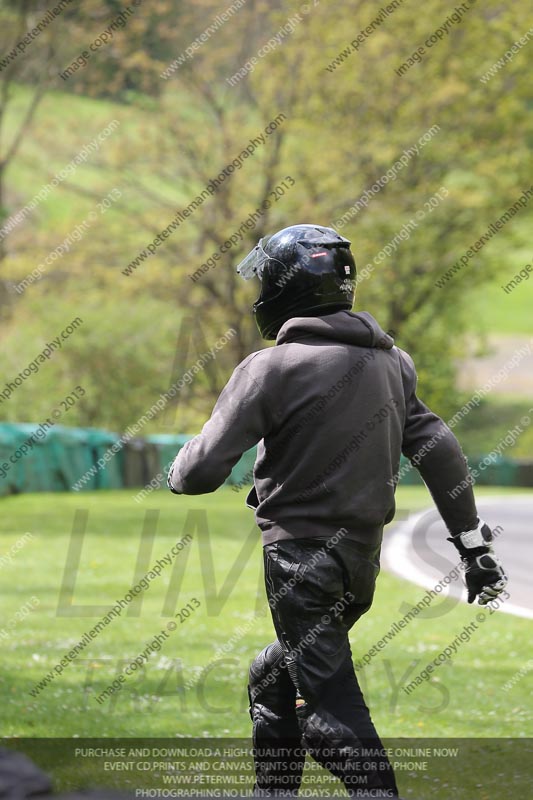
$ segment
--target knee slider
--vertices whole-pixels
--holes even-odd
[[[253,661],[250,667],[248,691],[251,705],[257,702],[264,702],[272,693],[270,689],[278,676],[283,664],[283,650],[277,642],[264,648]]]

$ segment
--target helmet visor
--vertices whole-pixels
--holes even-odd
[[[270,258],[264,249],[263,245],[266,244],[271,237],[263,237],[253,249],[239,264],[236,269],[237,273],[245,280],[248,280],[255,276],[261,279],[265,264]]]

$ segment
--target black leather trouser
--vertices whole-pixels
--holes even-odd
[[[249,688],[255,752],[256,794],[268,796],[296,796],[300,785],[306,752],[342,781],[351,797],[398,798],[394,774],[372,721],[357,680],[352,662],[348,631],[371,604],[379,568],[379,547],[366,547],[345,538],[335,542],[324,538],[281,540],[264,547],[265,578],[267,595],[278,639],[262,651],[251,664]]]

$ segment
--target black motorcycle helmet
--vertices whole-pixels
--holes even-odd
[[[340,310],[350,310],[353,306],[356,271],[356,265],[350,249],[350,242],[332,229],[310,224],[301,224],[288,227],[270,236],[262,238],[257,245],[238,265],[237,271],[246,281],[256,275],[262,282],[260,295],[253,305],[256,322],[262,337],[266,339],[275,339],[283,323],[292,317],[303,316],[318,316]]]

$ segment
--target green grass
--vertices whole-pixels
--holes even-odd
[[[259,540],[251,512],[243,506],[244,495],[224,488],[212,496],[176,498],[161,491],[137,506],[128,492],[25,496],[4,498],[0,526],[3,554],[27,531],[34,535],[2,570],[4,631],[0,685],[4,735],[18,737],[174,737],[193,736],[250,737],[246,691],[247,669],[252,658],[274,635],[264,596]],[[495,613],[450,663],[439,668],[432,679],[407,696],[399,687],[417,673],[475,617],[475,609],[460,603],[436,620],[416,618],[359,675],[376,724],[383,737],[532,737],[528,680],[521,680],[506,694],[501,688],[530,656],[530,621]],[[149,587],[134,617],[123,611],[64,672],[34,698],[28,693],[132,584],[144,524],[144,553],[150,566],[190,529],[194,541],[175,559],[176,573],[169,568]],[[416,604],[425,590],[382,572],[372,610],[351,631],[354,659],[363,655],[403,613],[402,603]],[[138,677],[129,678],[120,692],[100,705],[94,699],[143,648],[195,596],[201,605],[174,631]],[[72,563],[64,575],[75,510],[87,509],[88,520],[77,571]],[[406,487],[398,491],[399,517],[428,505],[428,494],[424,488]],[[9,631],[8,622],[32,595],[39,599],[38,607]],[[71,583],[71,599],[58,611],[60,587]],[[144,521],[148,508],[160,514],[153,528]],[[197,681],[191,688],[184,688],[189,680]],[[100,605],[96,612],[83,606]],[[153,551],[148,550],[153,532]],[[78,775],[74,768],[64,774]],[[244,635],[235,632],[245,625]]]
[[[259,537],[250,511],[243,507],[244,495],[224,489],[211,496],[177,498],[159,491],[141,506],[134,504],[130,491],[53,495],[37,494],[5,498],[0,526],[3,554],[27,531],[34,535],[2,570],[4,591],[3,628],[32,595],[40,604],[3,639],[1,683],[3,734],[10,737],[250,737],[246,692],[247,668],[254,655],[274,637],[263,591]],[[524,737],[533,735],[527,679],[519,680],[507,694],[501,688],[530,657],[530,621],[497,613],[434,677],[407,696],[399,686],[413,677],[474,618],[475,609],[460,603],[435,620],[417,618],[358,674],[375,722],[384,739],[408,736],[430,738]],[[144,524],[146,564],[151,565],[190,529],[194,540],[176,559],[177,573],[168,568],[148,589],[134,617],[124,612],[99,634],[89,647],[35,698],[28,693],[132,584]],[[403,615],[402,603],[416,604],[425,590],[382,572],[372,610],[353,629],[350,636],[355,660],[362,655]],[[129,678],[121,691],[100,705],[94,699],[144,647],[195,596],[201,605],[174,631],[138,677]],[[27,745],[41,765],[54,770],[57,788],[103,783],[100,762],[69,762],[61,749],[48,753]],[[399,775],[405,796],[409,787],[422,785],[427,797],[447,798],[448,759],[432,765],[430,781],[424,773]],[[88,523],[77,569],[65,570],[75,511],[87,509]],[[428,494],[424,488],[404,487],[398,491],[398,517],[428,506]],[[127,787],[154,784],[149,775],[106,774],[106,784]],[[73,596],[58,612],[59,590],[70,582]],[[487,747],[474,748],[469,764],[487,757]],[[466,781],[460,798],[471,800],[475,785]],[[148,508],[159,515],[154,528],[144,522]],[[307,779],[316,780],[317,764],[306,769]],[[84,610],[83,605],[101,605],[101,610]]]
[[[4,553],[26,530],[35,536],[4,569],[5,600],[4,619],[9,619],[32,594],[41,602],[3,645],[4,730],[11,735],[139,736],[135,711],[147,703],[157,711],[143,720],[142,735],[248,735],[244,690],[246,668],[252,656],[274,636],[263,595],[259,536],[253,550],[238,557],[249,536],[254,536],[252,514],[242,506],[243,496],[224,489],[210,497],[177,499],[158,492],[145,506],[160,511],[150,564],[167,553],[174,542],[183,535],[188,510],[206,514],[211,546],[202,536],[203,568],[197,540],[175,560],[176,566],[187,563],[182,585],[176,592],[180,577],[167,569],[145,594],[139,616],[127,616],[125,611],[91,643],[81,665],[72,664],[34,700],[27,692],[132,584],[145,511],[125,491],[83,495],[29,495],[3,499],[2,539]],[[469,689],[481,679],[490,695],[511,676],[526,653],[526,621],[495,614],[488,629],[458,658],[453,670],[444,669],[436,679],[450,687],[451,700],[446,712],[428,716],[420,712],[420,705],[438,696],[432,684],[419,688],[413,698],[400,698],[392,711],[393,691],[383,667],[387,660],[395,663],[394,674],[398,679],[415,657],[421,664],[472,617],[472,609],[461,604],[436,625],[429,620],[414,621],[397,643],[391,643],[383,657],[376,658],[368,675],[368,695],[384,735],[395,736],[417,729],[425,735],[517,734],[517,716],[506,717],[503,705],[493,729],[484,709],[470,705]],[[119,659],[133,657],[192,596],[200,599],[201,607],[173,633],[147,669],[144,680],[130,680],[114,702],[97,705],[91,694],[103,690],[115,675]],[[424,590],[384,573],[380,577],[374,608],[352,632],[355,657],[372,644],[397,616],[402,602],[415,602]],[[72,572],[74,608],[57,613],[74,511],[84,507],[90,512],[77,575]],[[180,680],[187,681],[209,663],[239,625],[251,620],[257,610],[253,628],[226,653],[227,669],[213,672],[204,687],[206,704],[197,690],[179,691]],[[429,502],[425,490],[412,487],[399,492],[399,510],[417,510]],[[467,674],[473,664],[481,663],[487,646],[499,653],[490,675]],[[101,605],[102,612],[90,613],[82,606]],[[214,563],[213,577],[205,571],[210,555]],[[209,711],[208,704],[228,710]],[[178,597],[168,594],[171,583]]]
[[[146,231],[128,228],[129,213],[132,209],[146,211],[153,207],[153,203],[125,186],[119,168],[125,149],[143,147],[149,127],[153,128],[153,115],[140,108],[100,99],[68,94],[57,90],[46,93],[37,110],[32,133],[23,139],[19,156],[10,163],[7,172],[9,216],[16,213],[62,170],[115,119],[120,123],[83,162],[42,200],[32,214],[32,234],[28,243],[41,249],[54,247],[71,231],[86,218],[90,210],[96,210],[96,200],[101,201],[115,186],[122,191],[122,197],[110,210],[122,226],[120,234],[125,246],[130,246],[132,239],[141,243],[147,239]],[[15,136],[32,94],[26,86],[16,86],[6,117],[6,139]],[[180,191],[155,178],[149,167],[140,176],[150,190],[159,192],[171,202],[190,202],[190,189]],[[23,226],[17,226],[11,235],[22,238]],[[59,119],[61,127],[61,138],[55,135]],[[68,188],[69,184],[82,189],[81,193]],[[167,210],[169,220],[173,211]]]
[[[21,146],[20,156],[10,163],[7,174],[7,183],[13,195],[8,213],[15,213],[27,203],[62,169],[114,119],[121,121],[121,127],[115,133],[128,126],[128,112],[122,107],[109,101],[75,96],[53,90],[44,97],[36,113],[33,133],[25,137]],[[35,231],[46,231],[49,225],[59,226],[60,231],[70,231],[85,215],[93,203],[60,185],[52,189],[47,198],[40,202],[34,218]],[[79,165],[79,173],[66,177],[66,183],[79,184],[81,175],[84,188],[97,190],[102,185],[106,187],[105,195],[111,187],[93,166],[99,159],[99,151],[94,151],[83,164]],[[15,133],[23,117],[32,93],[27,87],[18,86],[6,117],[6,137],[8,141]],[[101,151],[114,150],[114,132],[100,144]],[[60,138],[53,132],[57,130],[59,119],[62,133]],[[142,120],[141,112],[136,114],[139,124]]]
[[[527,263],[531,263],[531,254],[519,260],[515,258],[512,263],[502,268],[501,273],[496,283],[483,288],[473,300],[471,310],[472,318],[477,320],[481,329],[488,335],[500,334],[517,335],[522,334],[530,339],[533,332],[531,310],[533,302],[533,278],[530,273],[529,280],[522,280],[511,292],[507,293],[502,289],[514,278]]]

